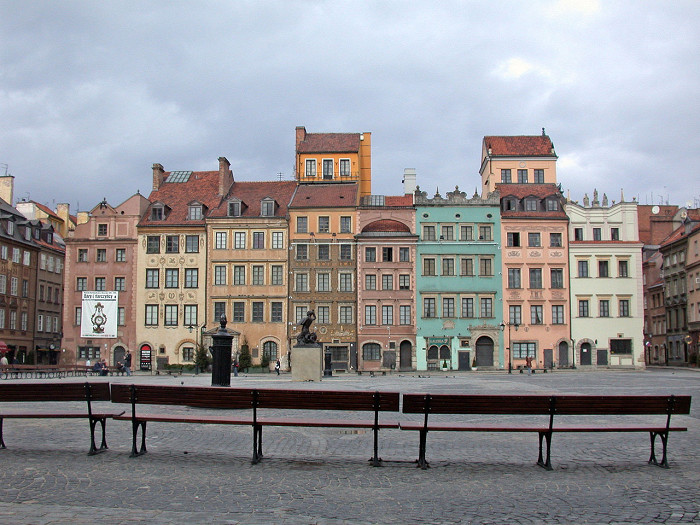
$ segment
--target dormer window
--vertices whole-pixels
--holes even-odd
[[[48,233],[47,236],[47,241],[49,244],[53,244],[53,235],[52,233]]]
[[[525,211],[537,211],[537,199],[533,198],[527,198],[529,199],[525,199]]]
[[[242,215],[242,202],[236,199],[229,202],[228,205],[228,216],[233,217],[238,217]]]
[[[40,240],[40,234],[41,232],[39,228],[34,228],[34,237],[36,240]]]
[[[266,198],[261,201],[261,216],[274,216],[275,210],[275,201],[270,198]]]
[[[161,205],[157,205],[159,206],[154,206],[151,211],[151,220],[155,221],[159,221],[163,220],[164,216],[164,207]]]
[[[503,207],[504,211],[509,211],[516,210],[517,204],[517,203],[516,199],[514,199],[506,198],[505,200],[504,198],[504,203]]]
[[[24,233],[25,240],[30,241],[32,240],[32,230],[30,227],[26,227]]]
[[[559,211],[559,208],[558,203],[556,199],[547,199],[546,201],[546,205],[547,211]]]
[[[201,220],[203,217],[203,206],[200,204],[191,204],[188,208],[188,220]]]
[[[15,223],[8,219],[7,228],[8,235],[14,235],[15,227]]]

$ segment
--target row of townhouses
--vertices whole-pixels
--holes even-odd
[[[54,212],[36,203],[22,202],[12,209],[11,180],[0,181],[3,196],[0,263],[0,344],[21,361],[35,350],[37,361],[75,363],[104,358],[113,363],[131,349],[138,368],[151,371],[166,364],[192,364],[199,346],[207,348],[223,314],[234,337],[234,353],[247,345],[255,362],[280,359],[287,368],[302,321],[311,309],[317,317],[313,327],[335,371],[518,369],[531,357],[537,367],[628,367],[691,362],[697,353],[700,318],[700,230],[696,211],[672,206],[641,206],[620,196],[619,202],[585,196],[580,204],[564,196],[557,178],[555,149],[549,136],[484,136],[479,168],[480,188],[470,195],[457,188],[444,194],[421,190],[415,169],[404,170],[402,190],[393,196],[372,194],[371,133],[312,133],[296,128],[295,181],[237,182],[227,159],[221,156],[214,171],[166,171],[161,164],[153,164],[151,195],[136,194],[114,207],[105,200],[74,218],[63,204]],[[118,292],[117,335],[110,339],[81,337],[83,292]]]

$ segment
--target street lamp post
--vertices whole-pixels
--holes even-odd
[[[508,326],[508,344],[506,348],[508,352],[508,360],[509,358],[508,367],[508,373],[512,375],[512,361],[511,338],[511,326],[514,326],[517,333],[519,327],[519,323],[507,323],[503,322],[500,324],[501,330],[504,330],[506,325]]]

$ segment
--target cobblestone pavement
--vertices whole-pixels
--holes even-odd
[[[664,369],[639,372],[559,372],[532,375],[498,373],[434,374],[430,377],[399,375],[382,377],[350,376],[327,379],[319,383],[292,383],[289,376],[262,375],[232,378],[232,386],[395,390],[407,392],[646,394],[693,394],[692,415],[672,418],[690,430],[670,435],[669,442],[670,470],[648,465],[649,439],[645,434],[592,434],[554,435],[552,452],[553,472],[536,467],[537,439],[536,434],[430,433],[426,452],[432,468],[424,471],[414,467],[419,445],[417,432],[382,430],[379,444],[385,466],[376,469],[366,464],[372,449],[372,433],[318,429],[270,428],[265,430],[266,457],[261,464],[251,465],[252,443],[250,427],[148,423],[148,455],[129,459],[131,443],[130,423],[109,421],[106,429],[111,450],[96,456],[86,456],[88,423],[76,420],[9,420],[5,422],[6,450],[0,452],[0,523],[56,524],[71,523],[240,524],[441,523],[552,523],[560,524],[700,523],[700,372]],[[139,376],[110,378],[114,382],[209,385],[211,376]]]

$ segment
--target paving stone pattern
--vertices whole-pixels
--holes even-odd
[[[670,470],[648,465],[649,439],[647,434],[581,434],[553,436],[552,472],[537,467],[537,434],[430,433],[426,455],[432,467],[425,471],[415,468],[419,433],[389,430],[380,433],[380,455],[385,460],[382,469],[368,466],[372,445],[372,432],[316,429],[265,428],[265,460],[252,466],[252,430],[248,427],[183,424],[148,424],[148,455],[130,459],[131,435],[129,422],[108,421],[108,452],[92,457],[86,456],[88,423],[74,420],[6,420],[5,439],[8,449],[0,452],[0,523],[61,524],[113,523],[194,524],[267,524],[482,523],[487,524],[536,523],[579,524],[700,523],[700,372],[666,369],[640,372],[559,372],[529,375],[497,373],[435,374],[428,378],[409,375],[337,377],[317,383],[292,383],[289,375],[251,375],[232,378],[232,386],[325,389],[381,389],[405,392],[645,394],[694,395],[691,416],[672,418],[675,423],[688,426],[689,432],[673,434],[669,440]],[[166,384],[209,385],[210,375],[172,377],[137,375],[127,378],[109,378],[113,381]]]

